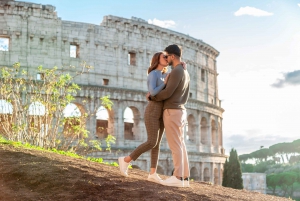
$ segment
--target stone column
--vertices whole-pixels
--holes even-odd
[[[119,102],[117,102],[117,104],[115,106],[116,110],[115,111],[116,113],[114,119],[114,130],[116,134],[117,140],[117,145],[119,146],[123,146],[124,142],[124,127],[123,110],[123,104]]]
[[[210,170],[211,168],[210,175],[210,182],[213,183],[214,183],[214,163],[212,162],[210,162]]]
[[[200,170],[199,168],[200,175],[200,179],[199,177],[200,181],[204,181],[204,173],[203,162],[200,162]]]
[[[198,120],[199,121],[195,120],[194,126],[195,138],[195,143],[196,147],[200,147],[201,143],[201,134],[200,130],[201,128],[199,123],[196,123],[200,121]],[[196,119],[198,118],[194,118]]]
[[[216,126],[216,146],[217,152],[215,153],[221,153],[220,148],[219,142],[220,138],[219,131],[220,127],[219,126],[219,117],[217,117]]]
[[[92,112],[93,114],[96,109],[97,112],[97,105],[94,100],[96,99],[94,97],[94,99],[90,101],[86,109],[89,110],[85,112],[88,112],[89,118],[89,122],[88,120],[86,127],[87,125],[87,128],[90,132],[90,137],[91,139],[95,139],[96,135],[96,128],[97,120],[96,115],[91,116]],[[94,96],[94,94],[90,94],[93,96]]]
[[[206,150],[210,153],[213,153],[212,139],[211,134],[212,136],[211,127],[211,119],[209,116],[207,124],[207,145],[208,149]]]
[[[222,185],[222,179],[223,175],[222,177],[221,167],[221,163],[218,163],[218,171],[219,181],[219,185]]]

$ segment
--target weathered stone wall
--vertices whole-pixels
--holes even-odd
[[[100,25],[76,22],[64,21],[58,17],[54,6],[12,1],[0,1],[0,38],[9,38],[9,51],[0,51],[0,66],[9,66],[18,61],[33,74],[37,66],[42,65],[46,68],[67,66],[71,65],[77,67],[73,70],[80,70],[80,62],[85,61],[90,65],[94,66],[94,70],[89,73],[78,77],[75,81],[82,86],[82,90],[76,98],[76,104],[81,105],[83,99],[89,98],[89,104],[82,106],[85,111],[95,111],[100,105],[99,98],[108,94],[115,105],[109,113],[108,132],[117,137],[117,142],[114,146],[111,154],[101,152],[93,154],[115,162],[117,157],[129,153],[146,139],[146,133],[143,116],[147,101],[145,100],[147,75],[146,71],[154,53],[162,50],[167,46],[175,43],[181,45],[183,49],[182,59],[187,62],[191,80],[190,98],[187,106],[187,110],[189,123],[186,142],[188,149],[192,175],[196,179],[204,180],[204,168],[206,180],[221,184],[223,166],[225,159],[222,136],[222,115],[224,111],[221,107],[218,93],[217,70],[216,59],[219,54],[217,50],[202,41],[180,33],[149,24],[145,21],[138,18],[127,19],[114,16],[105,16]],[[169,175],[172,170],[172,159],[165,137],[162,142],[162,147],[159,164],[161,172]],[[124,111],[126,107],[130,107],[134,114],[133,140],[124,139]],[[145,153],[134,164],[142,169],[149,170],[149,153]],[[96,117],[87,122],[87,126],[91,133],[92,138],[96,138]],[[76,58],[70,57],[70,45],[75,45],[78,49]],[[134,65],[128,64],[128,53],[134,53],[136,57]],[[109,80],[108,84],[104,84],[104,79]]]
[[[264,173],[244,173],[242,174],[244,189],[251,191],[259,192],[265,194],[266,194],[267,187],[266,182],[266,174]]]

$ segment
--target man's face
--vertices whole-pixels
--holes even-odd
[[[168,54],[170,53],[166,52],[166,57],[168,58],[166,58],[169,65],[172,66],[173,66],[173,59],[174,55],[172,54]]]

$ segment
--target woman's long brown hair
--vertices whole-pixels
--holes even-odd
[[[160,56],[160,55],[164,53],[162,52],[158,52],[154,54],[151,61],[150,66],[147,71],[147,74],[149,74],[149,73],[157,68],[159,64]],[[168,70],[167,66],[166,68],[165,66],[162,71],[162,73],[166,73]]]

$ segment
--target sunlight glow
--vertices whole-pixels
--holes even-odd
[[[67,105],[63,112],[64,117],[80,117],[81,115],[81,113],[78,107],[74,104],[71,103]]]
[[[97,110],[96,117],[98,119],[104,120],[108,120],[109,117],[107,109],[102,106],[98,108],[100,109]]]
[[[9,49],[9,39],[7,38],[0,38],[0,51],[8,51]]]
[[[13,111],[11,103],[8,102],[4,100],[0,100],[0,114],[12,114],[12,110]]]
[[[29,109],[29,115],[45,115],[46,109],[44,105],[42,103],[38,102],[34,102],[30,104]]]
[[[134,118],[132,110],[128,107],[127,107],[124,112],[124,122],[133,123],[134,121],[133,120],[133,116]]]

